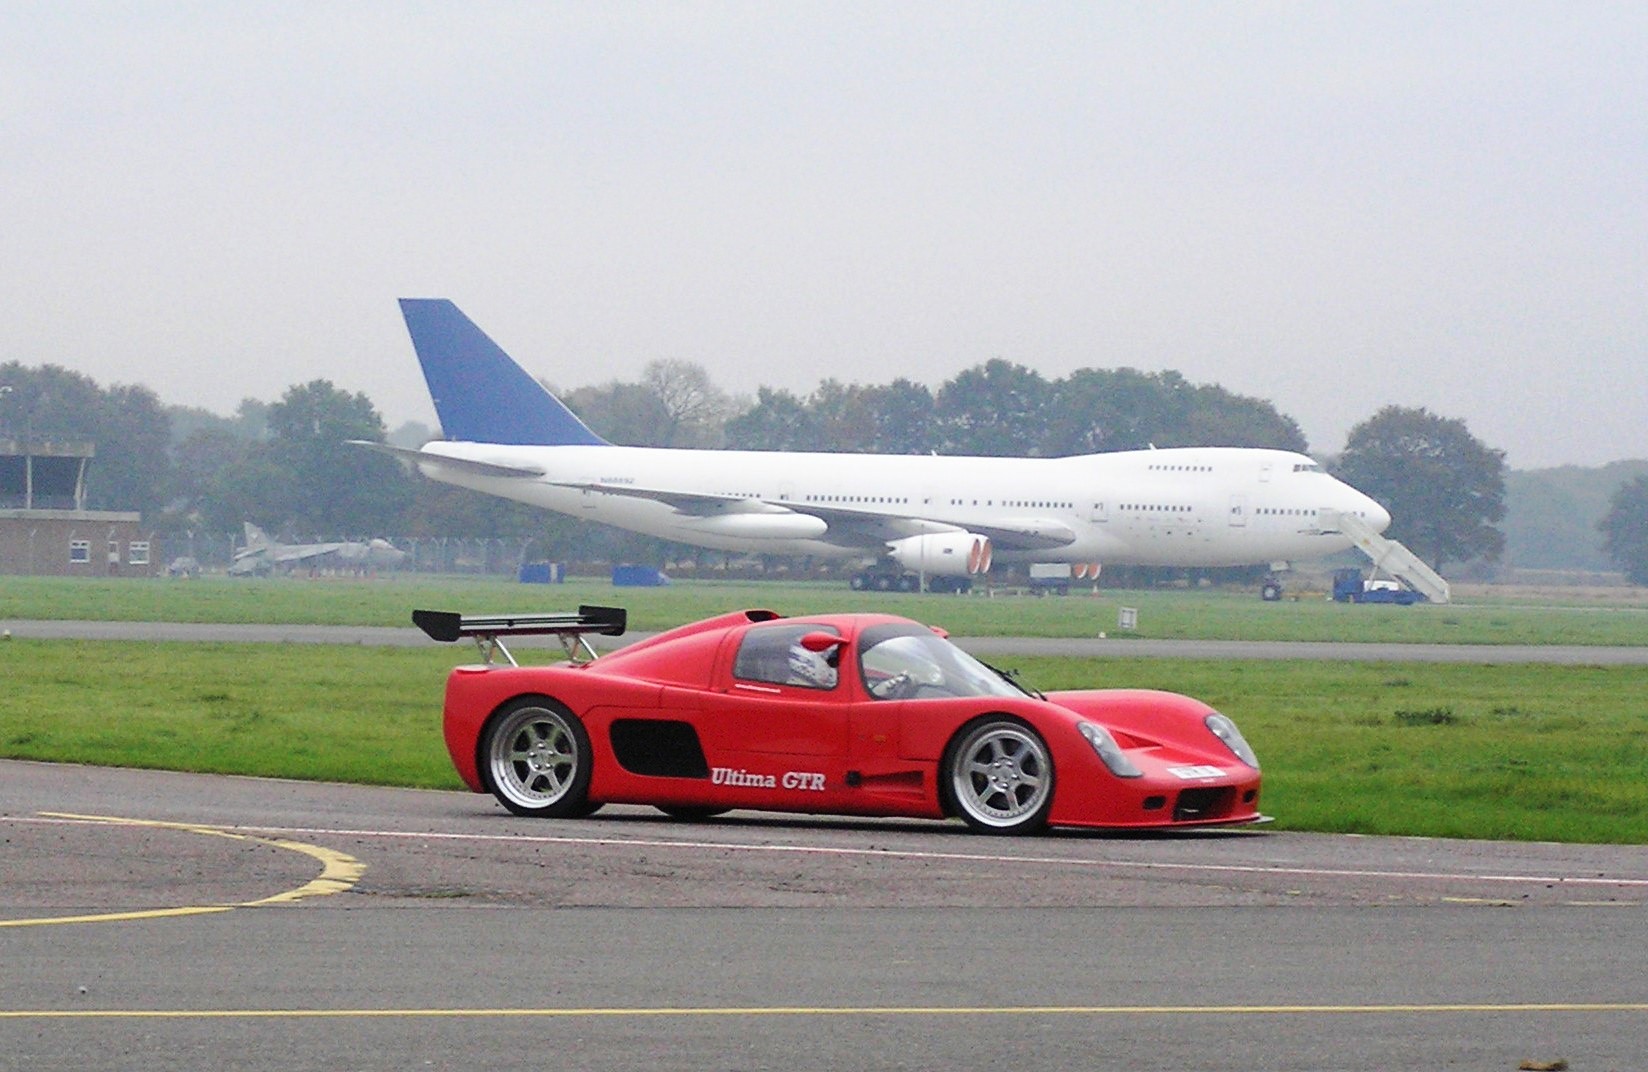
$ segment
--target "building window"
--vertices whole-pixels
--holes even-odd
[[[150,561],[150,545],[148,541],[133,541],[128,544],[128,563],[134,565],[148,565]]]
[[[69,547],[69,563],[90,563],[90,540],[71,540]]]

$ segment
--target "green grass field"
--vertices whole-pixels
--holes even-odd
[[[1640,698],[1648,694],[1648,667],[1621,668],[1127,659],[1024,658],[1012,662],[1041,688],[1125,685],[1167,688],[1200,696],[1236,718],[1265,763],[1264,807],[1283,829],[1589,842],[1648,843],[1648,727]],[[429,649],[13,640],[0,644],[0,753],[2,757],[428,787],[456,788],[439,729],[442,682],[451,665],[473,660],[472,649],[431,645]]]
[[[1488,644],[1648,645],[1648,605],[1602,605],[1517,602],[1500,598],[1438,606],[1350,606],[1315,598],[1266,604],[1248,591],[1114,591],[1058,597],[855,593],[838,583],[727,582],[688,581],[660,589],[617,589],[602,581],[579,579],[561,586],[525,585],[493,580],[399,576],[383,580],[327,579],[73,580],[0,577],[0,620],[32,618],[405,626],[414,607],[480,612],[572,609],[580,603],[616,604],[630,609],[632,629],[653,630],[742,607],[766,607],[788,615],[832,611],[882,609],[941,626],[958,636],[1011,635],[1054,637],[1135,636],[1146,638]],[[1138,630],[1124,635],[1116,627],[1123,606],[1138,610]]]
[[[120,642],[14,640],[0,644],[0,757],[421,787],[457,787],[442,743],[439,724],[443,683],[449,667],[463,660],[450,648],[383,648],[240,644],[187,645]]]

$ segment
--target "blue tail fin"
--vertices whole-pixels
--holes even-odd
[[[442,299],[400,299],[401,309],[432,397],[444,435],[448,440],[513,445],[606,445],[578,417],[518,365],[450,301]]]

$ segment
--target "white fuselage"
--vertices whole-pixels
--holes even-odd
[[[1309,457],[1288,451],[1240,448],[1174,448],[1046,459],[692,450],[607,446],[524,446],[435,441],[422,453],[544,472],[539,478],[482,475],[445,466],[424,465],[426,475],[459,486],[673,541],[720,550],[834,557],[860,557],[884,549],[886,538],[937,532],[1023,530],[1055,534],[1028,550],[998,537],[995,560],[1175,566],[1237,566],[1317,558],[1352,546],[1332,521],[1337,512],[1358,514],[1377,530],[1388,526],[1389,514],[1373,500],[1324,472]],[[682,504],[690,495],[737,504],[731,513]]]

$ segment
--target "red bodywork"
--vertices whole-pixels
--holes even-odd
[[[909,622],[885,614],[840,614],[791,619],[760,612],[738,612],[673,629],[583,664],[459,666],[448,678],[444,714],[445,739],[457,772],[472,790],[485,793],[477,756],[487,722],[503,705],[521,696],[548,697],[575,714],[588,734],[595,760],[587,794],[590,802],[829,814],[943,818],[940,767],[947,746],[965,726],[986,715],[1006,715],[1032,728],[1047,743],[1055,778],[1050,826],[1143,829],[1259,822],[1260,771],[1240,761],[1205,725],[1212,708],[1187,696],[1151,690],[1103,689],[1031,695],[876,699],[859,670],[857,639],[868,627]],[[735,657],[750,630],[798,625],[814,626],[841,636],[838,683],[828,691],[734,677]],[[1076,727],[1083,720],[1106,728],[1143,776],[1114,775]]]

